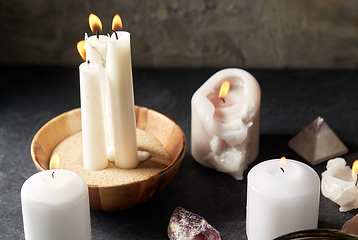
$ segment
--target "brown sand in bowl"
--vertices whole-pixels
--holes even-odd
[[[147,178],[159,172],[168,166],[171,161],[168,154],[158,140],[150,134],[137,128],[137,139],[138,149],[142,151],[147,151],[151,154],[147,160],[140,162],[137,168],[128,170],[117,168],[113,162],[109,162],[108,167],[102,170],[94,171],[88,171],[83,168],[82,136],[82,131],[70,136],[57,145],[52,154],[58,153],[60,160],[59,168],[69,170],[78,174],[85,180],[88,185],[96,185],[99,187],[105,187],[126,184]]]

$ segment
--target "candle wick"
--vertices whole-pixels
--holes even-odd
[[[55,172],[52,172],[52,177],[54,180],[54,176]]]
[[[358,182],[358,173],[357,176],[355,183],[355,186],[357,186]]]
[[[118,35],[115,30],[111,30],[111,33],[115,33],[116,39],[117,41],[118,39]]]
[[[99,39],[99,30],[96,31],[97,39]]]
[[[90,64],[90,60],[87,60],[87,63]]]
[[[285,172],[283,168],[281,166],[280,169],[283,171],[281,172]]]
[[[225,99],[224,98],[220,98],[223,102],[224,103],[225,103]]]

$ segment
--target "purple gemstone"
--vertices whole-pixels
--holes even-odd
[[[168,228],[168,236],[170,240],[221,240],[219,231],[214,228],[202,217],[194,213],[192,213],[178,206],[173,213],[170,220]]]

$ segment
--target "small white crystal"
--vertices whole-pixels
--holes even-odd
[[[150,155],[149,152],[145,151],[138,151],[138,160],[139,162],[144,161],[148,159]]]

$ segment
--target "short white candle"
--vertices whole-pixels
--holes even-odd
[[[249,240],[271,240],[279,236],[292,232],[307,229],[312,229],[317,228],[319,207],[320,185],[319,177],[315,171],[307,165],[297,161],[291,160],[287,160],[286,164],[281,169],[279,165],[280,159],[276,159],[263,162],[253,167],[248,174],[247,197],[247,214],[246,225],[247,235]]]
[[[21,190],[21,200],[25,239],[30,240],[91,240],[90,213],[88,191],[87,183],[78,175],[70,171],[57,169],[53,170],[43,171],[35,174],[25,181]]]
[[[342,158],[336,158],[328,161],[326,166],[327,170],[322,173],[322,181],[321,186],[322,194],[336,203],[340,205],[339,211],[343,212],[350,211],[350,210],[358,208],[358,186],[356,185],[357,177],[357,172],[353,173],[352,177],[352,169],[346,165],[346,161]]]
[[[115,165],[120,168],[127,169],[131,169],[137,167],[138,163],[138,158],[136,132],[133,86],[131,61],[130,38],[130,32],[118,31],[112,35],[108,45],[106,75],[109,85],[111,101],[113,136],[113,141]]]
[[[191,102],[192,108],[191,143],[192,155],[196,161],[203,165],[231,175],[236,179],[243,180],[243,173],[249,163],[251,163],[258,156],[259,138],[259,118],[261,91],[259,85],[254,77],[246,71],[232,68],[219,71],[206,81],[194,94]],[[230,84],[230,88],[228,94],[222,100],[218,97],[221,84],[227,80]]]
[[[101,90],[100,83],[99,68],[98,64],[85,62],[79,66],[80,74],[81,110],[82,132],[83,154],[83,164],[85,169],[90,171],[99,170],[106,168],[108,164],[107,151],[106,153],[105,135],[102,112]]]

